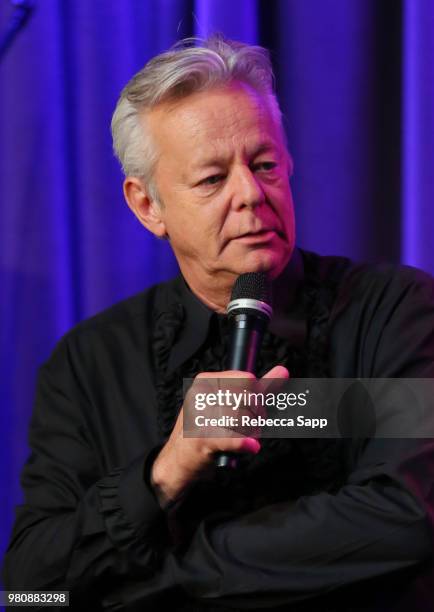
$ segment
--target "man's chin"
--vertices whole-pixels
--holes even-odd
[[[290,258],[291,254],[290,252],[271,252],[265,249],[253,253],[251,252],[247,254],[236,268],[239,275],[246,273],[259,272],[265,272],[272,279],[276,278],[282,272]]]

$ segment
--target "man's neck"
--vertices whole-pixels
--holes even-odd
[[[222,314],[226,313],[226,309],[231,297],[232,287],[236,279],[236,275],[231,274],[223,277],[221,275],[217,280],[217,274],[206,279],[202,282],[189,272],[181,270],[184,278],[191,291],[195,294],[197,298],[209,308],[214,311]]]

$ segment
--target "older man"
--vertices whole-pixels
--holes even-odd
[[[141,223],[156,236],[169,239],[183,275],[128,300],[83,323],[63,338],[41,371],[30,437],[32,454],[22,473],[26,502],[20,507],[6,563],[6,584],[11,589],[70,589],[72,605],[94,609],[253,610],[433,610],[431,518],[433,505],[434,445],[430,440],[257,440],[252,437],[187,438],[183,436],[182,379],[199,375],[244,378],[247,373],[225,370],[227,323],[224,315],[234,282],[241,273],[264,271],[273,282],[276,308],[259,360],[258,375],[272,378],[302,377],[432,377],[434,373],[434,284],[430,277],[412,269],[355,265],[345,258],[324,258],[296,249],[292,198],[289,183],[291,167],[267,53],[262,49],[213,37],[197,46],[181,45],[151,60],[124,89],[113,117],[114,146],[125,172],[124,192],[128,204]],[[216,478],[214,466],[216,452],[239,452],[239,468]]]

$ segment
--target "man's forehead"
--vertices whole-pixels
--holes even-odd
[[[200,169],[205,167],[227,163],[233,156],[234,152],[242,154],[245,157],[250,159],[258,156],[262,154],[273,153],[279,148],[279,143],[265,135],[263,139],[254,139],[240,143],[235,148],[228,146],[228,144],[222,141],[215,143],[209,143],[208,146],[196,151],[191,164]]]
[[[164,101],[154,107],[147,113],[157,128],[169,124],[185,131],[194,136],[200,137],[202,135],[218,138],[222,133],[223,124],[227,133],[236,132],[241,129],[262,129],[275,122],[269,101],[263,96],[247,85],[237,83],[221,87],[216,87],[208,90],[197,92],[179,99]]]
[[[281,148],[283,144],[280,129],[269,105],[262,96],[247,86],[240,87],[236,86],[222,87],[196,93],[179,100],[164,102],[153,108],[148,114],[152,134],[162,154],[173,156],[188,155],[189,166],[202,167],[224,162],[235,154],[250,157]]]

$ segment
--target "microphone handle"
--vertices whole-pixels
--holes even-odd
[[[230,321],[231,325],[230,332],[230,343],[227,364],[227,370],[239,370],[256,374],[256,367],[257,359],[261,346],[263,336],[268,319],[260,315],[242,313],[230,315]],[[238,453],[217,453],[215,462],[216,467],[236,469],[238,465]]]

